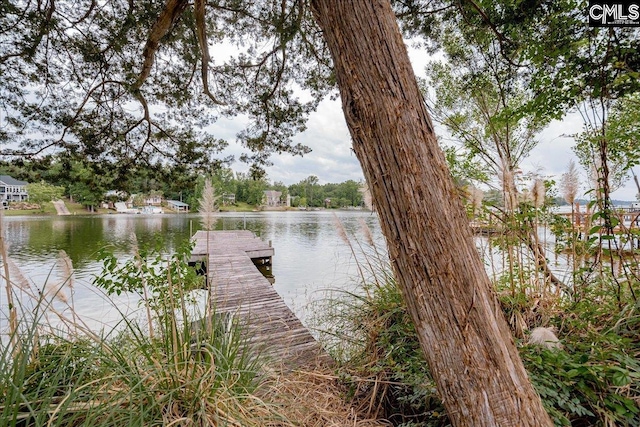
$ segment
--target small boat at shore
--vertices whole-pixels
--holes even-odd
[[[163,214],[164,212],[162,208],[157,206],[145,206],[139,211],[143,214]]]

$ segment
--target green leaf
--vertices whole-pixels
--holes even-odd
[[[597,226],[593,226],[589,231],[589,234],[597,234],[602,228],[602,226],[600,225],[595,225]]]
[[[631,383],[631,378],[626,370],[619,368],[615,368],[613,373],[611,376],[612,384],[618,387],[622,387],[627,385]]]

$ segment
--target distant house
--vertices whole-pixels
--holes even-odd
[[[128,207],[155,206],[161,206],[163,201],[163,196],[159,193],[152,193],[148,194],[131,194],[129,198],[126,202]]]
[[[222,201],[223,205],[226,205],[235,204],[236,200],[236,197],[234,193],[223,193],[222,196]]]
[[[115,204],[122,201],[127,199],[128,195],[126,192],[117,190],[108,190],[104,195],[104,199],[102,203],[102,209],[110,209],[117,210]]]
[[[271,190],[266,190],[268,191],[264,191],[264,193],[265,205],[269,207],[276,207],[281,205],[281,201],[280,200],[282,193],[282,192]]]
[[[158,194],[149,194],[151,195],[144,196],[144,205],[149,206],[161,206],[163,198],[162,195]]]
[[[18,201],[16,202],[28,200],[28,195],[26,188],[27,182],[17,180],[7,175],[0,175],[0,200],[4,206],[9,202]]]
[[[177,212],[189,212],[189,205],[180,201],[172,200],[167,200],[167,206],[171,209]]]

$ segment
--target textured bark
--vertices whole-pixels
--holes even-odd
[[[142,69],[136,82],[133,86],[133,90],[139,90],[142,86],[150,74],[155,58],[156,51],[159,47],[160,41],[171,29],[184,11],[188,4],[188,0],[168,0],[150,31],[147,39],[143,53],[144,60]]]
[[[213,95],[209,88],[209,82],[208,78],[209,70],[210,54],[208,46],[208,40],[206,32],[206,0],[195,0],[194,5],[194,11],[196,27],[196,33],[202,56],[201,67],[201,75],[203,86],[203,92],[215,103],[220,105],[224,104]]]
[[[312,0],[314,13],[332,55],[344,112],[353,141],[353,145],[373,194],[392,263],[440,394],[454,426],[552,426],[551,422],[529,381],[474,244],[468,222],[436,138],[391,7],[386,0]]]

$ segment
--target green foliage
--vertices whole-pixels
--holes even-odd
[[[640,153],[637,147],[640,140],[640,131],[637,125],[640,121],[640,93],[633,93],[625,96],[616,101],[612,108],[611,113],[607,121],[607,133],[609,154],[611,158],[623,163],[621,169],[626,171],[639,164],[640,164]]]
[[[39,205],[42,211],[44,211],[44,203],[50,202],[61,198],[64,192],[64,188],[62,187],[52,185],[42,181],[38,183],[31,183],[27,184],[26,189],[30,201]]]
[[[159,314],[165,314],[167,307],[184,297],[185,293],[195,289],[201,289],[204,285],[204,277],[197,274],[196,269],[191,267],[187,264],[192,248],[192,243],[186,242],[176,248],[175,252],[168,254],[163,251],[164,244],[161,239],[157,239],[154,246],[144,246],[137,250],[133,257],[121,265],[115,255],[105,250],[100,251],[99,258],[103,264],[103,271],[94,279],[94,285],[105,290],[108,295],[134,292],[143,298],[143,303],[148,303]],[[180,283],[180,287],[172,286],[168,281],[168,277]],[[168,291],[174,292],[169,296]]]
[[[453,64],[469,60],[471,50],[478,49],[495,59],[497,65],[495,69],[502,73],[518,72],[522,86],[530,89],[535,96],[522,106],[520,114],[533,115],[543,122],[560,118],[569,110],[585,100],[616,99],[638,91],[638,65],[640,58],[637,48],[638,35],[634,28],[596,28],[585,25],[586,2],[582,0],[564,0],[551,3],[518,1],[494,1],[482,0],[453,6],[444,2],[429,3],[429,8],[441,10],[440,15],[429,13],[417,13],[422,9],[418,2],[394,2],[401,12],[398,16],[414,37],[419,36],[426,41],[445,48]],[[603,105],[598,102],[593,104],[597,109]],[[510,83],[504,87],[509,91]]]
[[[637,149],[637,143],[640,139],[637,123],[639,116],[637,111],[640,106],[640,97],[639,93],[633,93],[616,100],[607,100],[609,114],[603,121],[594,123],[585,123],[584,130],[576,136],[576,144],[573,149],[592,181],[592,186],[602,189],[605,183],[602,181],[607,180],[608,191],[613,192],[621,186],[627,178],[630,170],[640,162],[640,156]],[[606,159],[606,178],[603,166],[603,158]],[[597,192],[595,196],[605,196]]]
[[[226,168],[222,167],[215,170],[211,178],[213,187],[217,190],[218,194],[231,193],[236,193],[236,181],[233,170],[230,168]]]
[[[592,277],[592,283],[584,284],[579,297],[568,293],[544,298],[524,286],[513,293],[500,291],[505,288],[509,289],[511,279],[505,275],[499,291],[502,307],[515,336],[523,337],[528,325],[558,324],[562,349],[552,351],[518,341],[520,353],[533,385],[541,396],[545,407],[558,426],[640,426],[640,319],[636,298],[639,282],[622,289],[616,283],[605,276]],[[395,425],[412,426],[445,426],[448,421],[418,343],[418,339],[400,292],[385,266],[387,262],[374,254],[358,265],[374,274],[370,277],[361,273],[361,288],[355,293],[342,293],[323,306],[321,325],[330,325],[323,338],[340,364],[339,371],[343,380],[350,388],[351,397],[370,411],[384,413]],[[514,279],[535,274],[516,262],[512,271]],[[518,213],[528,218],[532,215],[530,206]]]
[[[319,179],[315,176],[310,176],[297,183],[289,186],[288,191],[292,198],[292,205],[297,206],[320,207],[326,207],[325,200],[330,200],[329,207],[336,208],[361,206],[363,202],[362,192],[360,190],[362,184],[352,180],[349,180],[342,183],[328,183],[323,185],[319,184]]]
[[[640,426],[640,358],[640,342],[638,338],[640,323],[637,319],[637,305],[628,293],[622,297],[627,303],[621,306],[613,288],[603,290],[597,285],[583,291],[579,302],[566,301],[563,311],[554,322],[562,325],[561,334],[564,351],[550,351],[525,345],[521,351],[522,357],[534,385],[543,398],[546,408],[553,417],[557,425],[605,425]]]
[[[264,192],[268,187],[268,182],[264,179],[253,179],[245,174],[239,173],[237,174],[236,195],[236,201],[243,202],[256,206],[262,205],[264,196]]]
[[[165,165],[139,165],[125,170],[113,169],[107,164],[95,164],[71,160],[62,156],[26,161],[0,161],[0,169],[12,175],[23,179],[32,180],[32,176],[40,177],[48,184],[64,187],[73,200],[77,201],[88,207],[98,205],[105,197],[105,193],[110,190],[117,190],[141,197],[145,194],[162,194],[168,199],[183,200],[193,208],[197,207],[202,194],[205,172],[209,175],[209,170]],[[231,168],[225,167],[221,161],[211,175],[212,183],[218,195],[226,193],[236,195],[236,203],[246,203],[258,207],[263,201],[264,191],[270,189],[282,192],[281,201],[285,202],[287,194],[292,195],[292,206],[306,206],[319,207],[326,206],[325,199],[331,199],[329,207],[334,208],[362,206],[361,183],[351,180],[340,183],[331,183],[320,185],[317,177],[307,178],[299,183],[287,186],[280,182],[270,184],[266,178],[254,179],[249,174],[241,173],[235,174]],[[307,199],[305,194],[309,194],[312,199]],[[304,198],[304,203],[300,202]]]
[[[602,354],[594,354],[583,346],[577,345],[565,351],[554,351],[527,346],[522,349],[521,355],[535,388],[541,396],[546,408],[558,426],[585,425],[606,425],[635,426],[640,425],[640,408],[625,390],[640,380],[640,366],[637,361],[622,353],[610,351],[604,358]]]
[[[502,69],[498,57],[483,51],[476,45],[473,49],[469,47],[465,58],[457,60],[455,64],[438,62],[431,63],[427,69],[429,84],[428,88],[435,91],[433,106],[434,117],[445,126],[459,143],[459,157],[464,161],[459,165],[469,169],[467,179],[493,178],[502,174],[505,168],[511,171],[516,170],[536,144],[533,136],[541,128],[540,123],[532,117],[513,113],[528,102],[529,96],[526,91],[512,81],[518,76],[507,68]]]
[[[70,170],[67,171],[68,175],[68,193],[73,199],[88,208],[92,210],[102,201],[105,193],[108,189],[111,183],[113,178],[106,174],[103,165],[78,161],[72,161],[70,164]]]
[[[71,325],[74,333],[66,334],[61,331],[45,335],[44,330],[53,330],[46,318],[57,315],[44,300],[38,299],[34,310],[24,310],[20,323],[20,346],[0,346],[0,391],[4,399],[0,403],[1,425],[50,426],[184,425],[225,425],[236,426],[291,425],[265,402],[265,378],[260,374],[264,361],[254,352],[249,343],[250,336],[241,328],[233,315],[201,314],[204,320],[191,323],[186,309],[191,305],[186,291],[194,285],[188,275],[184,248],[178,255],[160,260],[149,252],[143,252],[148,258],[149,286],[155,290],[155,334],[151,335],[134,320],[123,317],[120,326],[107,336],[101,337],[92,332],[80,321]],[[112,267],[112,260],[104,257],[110,278],[99,282],[112,292],[140,291],[141,278],[126,266],[121,273]]]
[[[461,186],[465,185],[469,182],[488,182],[489,180],[487,168],[475,159],[472,153],[453,146],[445,146],[443,149],[449,169],[457,185]]]

